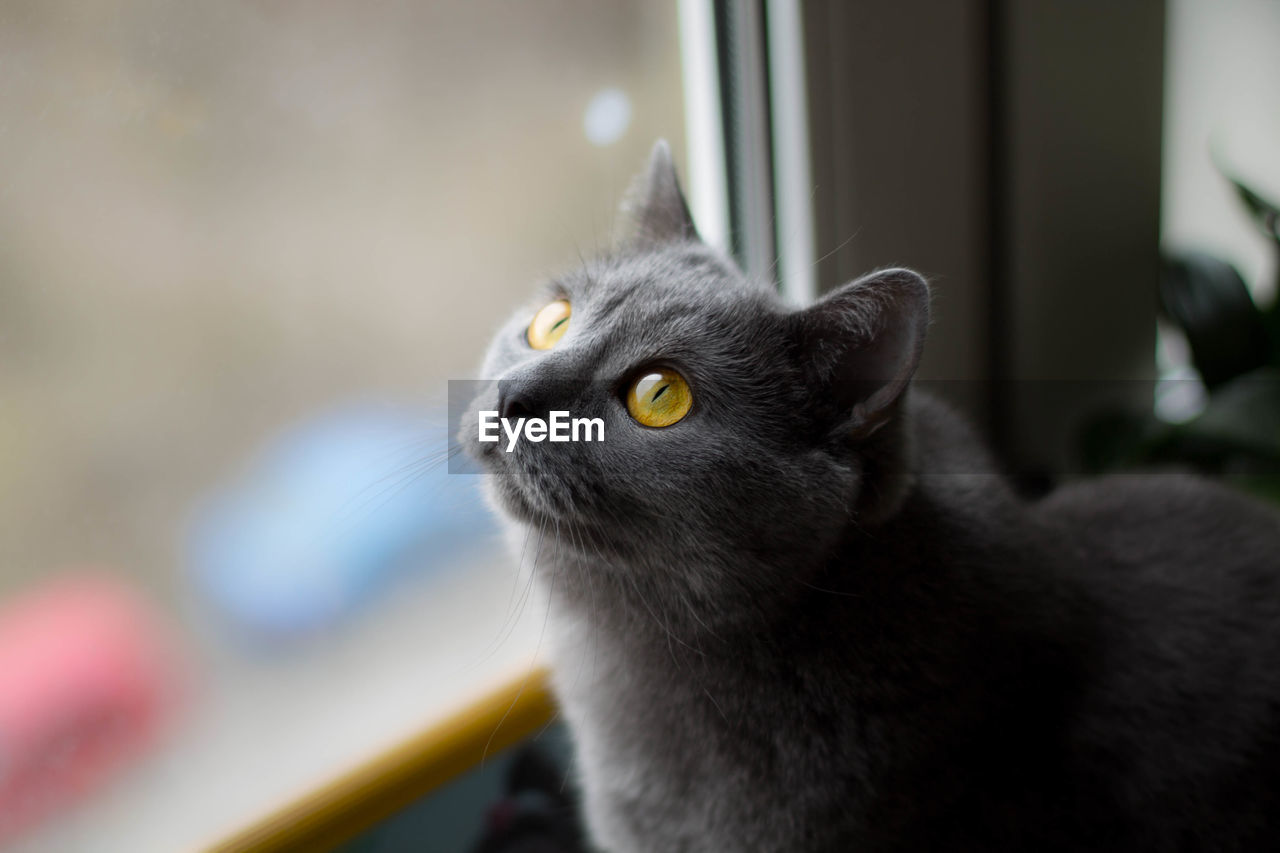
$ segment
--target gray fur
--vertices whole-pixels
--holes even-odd
[[[1124,477],[1068,486],[1033,504],[1013,496],[996,469],[958,416],[909,386],[927,323],[927,289],[916,274],[891,269],[854,282],[806,311],[792,311],[696,238],[666,153],[659,150],[642,193],[636,241],[552,283],[575,307],[568,334],[549,352],[528,349],[523,330],[547,293],[517,313],[490,346],[484,373],[547,407],[606,420],[603,444],[521,444],[511,454],[475,442],[473,425],[461,438],[492,473],[489,484],[548,597],[555,686],[577,745],[589,829],[600,848],[613,851],[1144,850],[1271,850],[1280,836],[1280,521],[1273,511],[1208,482],[1170,476]],[[659,431],[634,424],[621,401],[627,379],[654,362],[679,367],[694,388],[695,407],[682,422]],[[496,408],[497,381],[474,406]]]

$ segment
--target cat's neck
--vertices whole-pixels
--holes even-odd
[[[910,482],[908,494],[914,501],[915,507],[903,507],[904,512],[889,521],[903,522],[924,511],[984,520],[984,524],[999,527],[1026,523],[1026,503],[1015,495],[999,464],[965,419],[939,400],[923,392],[913,391],[907,401],[910,438],[908,470]]]

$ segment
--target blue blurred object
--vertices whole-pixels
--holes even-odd
[[[188,562],[195,584],[218,611],[255,635],[281,639],[306,634],[338,623],[407,570],[436,570],[445,566],[470,545],[490,540],[495,526],[480,497],[478,476],[450,472],[444,454],[450,437],[446,416],[373,405],[354,405],[319,417],[287,431],[268,444],[245,477],[209,500],[195,515],[188,542]]]

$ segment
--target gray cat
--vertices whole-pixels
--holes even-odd
[[[910,385],[930,318],[927,285],[910,270],[882,270],[850,283],[803,311],[790,309],[699,240],[663,143],[641,183],[634,236],[622,250],[563,277],[505,326],[490,347],[484,371],[496,380],[476,401],[461,433],[549,599],[548,631],[556,691],[576,743],[587,824],[595,844],[609,851],[1280,850],[1280,516],[1211,482],[1181,476],[1119,477],[1067,486],[1034,503],[1016,498],[963,421]],[[480,409],[518,420],[558,410],[603,421],[604,441],[480,443],[475,426]]]

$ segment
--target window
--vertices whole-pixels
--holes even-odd
[[[684,151],[680,50],[675,3],[447,1],[397,4],[122,3],[10,3],[0,35],[0,475],[0,599],[52,621],[69,606],[55,579],[93,575],[157,621],[159,634],[132,638],[164,652],[172,666],[144,674],[171,683],[175,694],[153,739],[112,765],[82,798],[57,787],[20,836],[31,850],[176,850],[207,842],[399,737],[475,685],[531,660],[541,620],[509,624],[523,593],[488,521],[467,515],[466,545],[437,558],[402,525],[370,529],[371,519],[410,500],[450,510],[423,482],[422,444],[407,462],[405,424],[443,404],[446,379],[473,376],[493,326],[544,276],[609,243],[616,204],[659,135]],[[64,761],[85,761],[84,725],[54,737]],[[18,736],[0,727],[0,797]],[[342,546],[314,550],[293,526]]]

